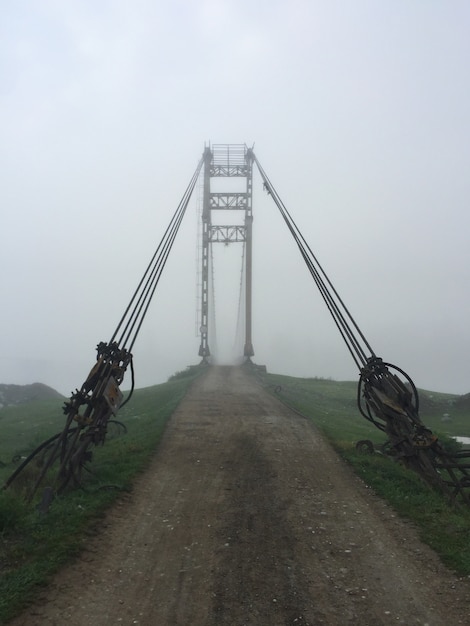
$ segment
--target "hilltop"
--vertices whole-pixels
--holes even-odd
[[[0,384],[0,409],[9,406],[28,403],[33,401],[57,399],[64,398],[61,394],[52,388],[42,383],[34,383],[26,385],[4,384]]]

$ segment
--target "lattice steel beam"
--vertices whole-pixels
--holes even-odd
[[[225,193],[217,192],[219,193],[212,192],[210,195],[210,201],[211,209],[215,210],[220,209],[246,210],[248,198],[247,193]]]
[[[211,226],[209,236],[210,243],[216,242],[217,243],[225,243],[246,242],[246,229],[244,225],[232,225],[230,226]]]

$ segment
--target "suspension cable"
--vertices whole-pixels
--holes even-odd
[[[121,348],[131,351],[148,310],[165,265],[184,216],[203,164],[203,158],[201,158],[180,202],[173,216],[132,297],[109,343],[113,343],[120,332],[117,343]]]
[[[375,357],[373,350],[347,308],[294,221],[255,155],[254,159],[263,181],[265,190],[272,197],[292,235],[309,270],[346,345],[358,368],[361,369],[367,362],[370,356]]]
[[[209,280],[210,288],[210,297],[211,299],[210,312],[209,331],[211,336],[210,339],[211,350],[213,354],[217,355],[218,351],[217,330],[216,302],[215,283],[215,275],[214,252],[213,243],[209,240],[209,270],[210,282]]]
[[[244,285],[245,271],[245,261],[246,243],[247,242],[243,241],[242,248],[241,263],[240,282],[239,289],[238,306],[236,328],[235,332],[234,349],[235,351],[238,347],[238,345],[241,341],[241,324],[242,320],[243,300],[244,291],[243,289]]]

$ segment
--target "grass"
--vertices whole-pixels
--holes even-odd
[[[33,506],[29,506],[14,492],[14,482],[9,491],[0,491],[0,624],[6,623],[31,601],[59,568],[80,553],[88,537],[95,532],[106,510],[123,491],[130,489],[136,476],[145,469],[153,455],[170,416],[199,372],[195,367],[177,374],[167,383],[135,391],[132,400],[119,412],[118,419],[127,425],[128,434],[109,439],[104,446],[94,450],[93,462],[90,467],[92,472],[87,478],[84,490],[76,490],[55,499],[46,515],[40,515]],[[37,402],[0,411],[0,428],[3,436],[1,446],[3,459],[10,459],[19,451],[27,452],[63,427],[64,419],[59,403]],[[2,482],[13,472],[15,465],[10,462],[0,470]]]
[[[358,440],[368,439],[378,446],[385,442],[385,435],[361,416],[356,405],[357,384],[353,382],[340,382],[324,379],[301,379],[271,374],[257,374],[262,382],[283,401],[310,418],[350,466],[378,495],[391,504],[398,514],[414,524],[422,541],[432,547],[446,565],[460,575],[470,576],[470,509],[463,505],[452,506],[444,496],[433,490],[416,474],[390,458],[381,454],[362,454],[356,451],[355,445]],[[470,412],[458,407],[457,396],[421,391],[421,418],[443,441],[452,436],[470,436]],[[444,414],[450,414],[450,421],[441,421]]]
[[[0,410],[0,466],[9,465],[13,456],[30,452],[49,436],[59,431],[63,427],[64,417],[62,410],[62,400],[55,400],[39,401],[6,407]]]

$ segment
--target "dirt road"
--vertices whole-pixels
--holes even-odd
[[[355,477],[307,421],[293,414],[237,368],[212,368],[194,385],[174,415],[150,469],[139,480],[132,494],[121,500],[110,513],[100,540],[92,542],[80,560],[60,574],[39,603],[13,622],[14,626],[83,626],[87,625],[198,626],[358,625],[373,626],[396,624],[440,626],[470,623],[469,581],[456,579],[418,539],[413,529],[398,518]]]

